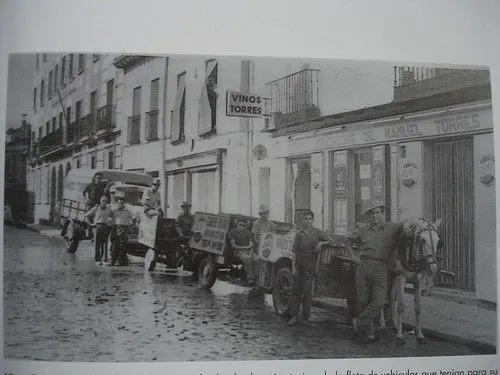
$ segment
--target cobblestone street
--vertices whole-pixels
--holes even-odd
[[[4,259],[4,354],[7,359],[27,359],[57,361],[177,361],[287,359],[464,355],[479,354],[466,346],[448,342],[430,340],[427,346],[417,347],[414,336],[409,336],[405,347],[394,347],[392,337],[383,338],[378,344],[369,346],[356,344],[352,341],[352,332],[342,316],[319,309],[313,309],[313,327],[287,327],[285,320],[275,315],[270,296],[252,295],[248,289],[226,281],[218,281],[210,291],[200,289],[186,272],[171,273],[159,266],[155,272],[145,273],[141,258],[132,258],[129,267],[113,267],[97,266],[93,260],[92,242],[82,242],[75,255],[66,254],[62,241],[28,231],[5,226]]]

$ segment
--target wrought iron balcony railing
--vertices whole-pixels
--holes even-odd
[[[266,84],[268,90],[268,94],[271,99],[270,103],[265,103],[269,108],[270,115],[273,117],[274,123],[277,128],[300,122],[311,120],[320,116],[319,101],[319,70],[307,68]]]
[[[140,123],[141,115],[139,114],[140,115],[136,115],[129,117],[128,118],[128,143],[131,144],[135,144],[140,143]]]
[[[62,140],[63,142],[62,135],[63,137],[62,129],[56,129],[56,130],[47,135],[40,140],[38,150],[39,150],[39,154],[42,155],[51,151],[61,146],[62,146]]]
[[[98,109],[96,118],[97,124],[97,131],[108,130],[112,129],[116,126],[116,122],[115,113],[113,110],[113,105],[107,104]]]
[[[147,112],[146,115],[146,125],[147,123],[146,132],[146,139],[149,141],[158,139],[158,110],[152,110],[154,111]]]
[[[421,98],[453,91],[466,89],[471,87],[490,84],[490,77],[489,70],[485,69],[461,69],[439,68],[432,68],[424,66],[394,66],[394,101],[398,102],[412,99]]]

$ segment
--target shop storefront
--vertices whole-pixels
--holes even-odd
[[[406,114],[395,119],[383,118],[368,122],[353,123],[287,138],[285,147],[281,146],[288,170],[286,201],[287,213],[284,220],[297,222],[301,209],[312,209],[317,218],[316,225],[339,234],[347,234],[362,223],[362,212],[372,199],[386,203],[387,220],[400,221],[410,217],[424,217],[430,220],[441,219],[440,235],[445,245],[439,258],[442,274],[439,284],[473,292],[481,299],[495,300],[496,287],[486,280],[495,278],[496,253],[493,130],[491,103],[485,102],[446,110]]]

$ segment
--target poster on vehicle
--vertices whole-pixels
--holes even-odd
[[[153,216],[150,218],[144,214],[141,214],[140,218],[139,229],[138,242],[147,246],[151,248],[155,248],[156,234],[158,219],[157,215]]]
[[[193,227],[193,235],[190,241],[190,247],[194,249],[205,251],[216,254],[221,255],[223,254],[226,241],[226,237],[230,223],[230,218],[226,216],[196,212]]]

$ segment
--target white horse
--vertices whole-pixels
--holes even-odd
[[[415,332],[417,339],[417,344],[422,345],[427,342],[422,332],[422,328],[420,319],[421,313],[421,300],[422,292],[429,290],[432,285],[433,276],[438,272],[438,268],[436,260],[436,256],[438,249],[442,244],[438,235],[437,230],[441,222],[440,218],[434,223],[422,218],[417,219],[413,218],[408,220],[405,224],[405,230],[397,242],[398,250],[398,254],[392,267],[392,271],[396,272],[390,293],[390,311],[392,319],[396,329],[396,344],[401,345],[405,343],[402,330],[404,309],[405,309],[404,294],[404,288],[407,283],[413,284],[414,290]]]

